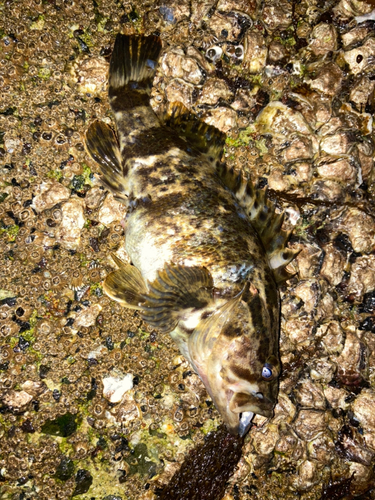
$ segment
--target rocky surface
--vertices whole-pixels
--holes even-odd
[[[196,471],[215,441],[206,435],[220,426],[220,419],[201,383],[168,336],[148,328],[134,311],[123,309],[103,294],[102,281],[113,267],[111,251],[124,258],[122,220],[125,210],[101,187],[95,166],[84,150],[84,135],[91,120],[100,119],[112,124],[106,92],[107,68],[116,33],[161,33],[163,52],[152,95],[154,110],[162,115],[169,101],[182,101],[190,110],[228,134],[224,158],[231,167],[244,170],[259,188],[267,188],[279,211],[286,210],[285,229],[293,229],[290,245],[301,252],[289,268],[294,275],[281,289],[282,307],[280,350],[283,367],[278,403],[272,420],[257,416],[243,446],[241,460],[224,493],[225,500],[259,499],[312,500],[375,498],[375,377],[375,234],[374,207],[375,185],[373,120],[375,75],[375,18],[371,1],[215,1],[99,2],[63,0],[22,2],[15,0],[1,4],[0,39],[0,434],[0,499],[154,500],[163,491],[177,491],[186,467],[172,480],[191,449]]]

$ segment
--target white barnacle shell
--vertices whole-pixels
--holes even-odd
[[[219,59],[221,58],[223,51],[221,47],[217,46],[212,46],[208,48],[205,55],[206,55],[206,57],[209,61],[214,62]]]

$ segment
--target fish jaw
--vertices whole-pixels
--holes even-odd
[[[277,335],[278,324],[271,334],[270,342],[260,342],[256,334],[257,330],[251,323],[251,316],[248,310],[247,304],[239,298],[231,300],[224,311],[222,307],[212,315],[214,317],[201,322],[190,336],[188,340],[188,353],[187,357],[199,375],[229,431],[233,434],[243,436],[249,429],[253,414],[258,414],[270,418],[277,400],[279,365],[277,357],[277,342],[271,342]],[[263,366],[272,366],[273,375],[270,380],[265,380],[262,376]],[[228,337],[228,330],[239,332],[234,338]]]

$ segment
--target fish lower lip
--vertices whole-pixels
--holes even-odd
[[[244,412],[240,414],[240,417],[238,431],[239,436],[242,437],[247,433],[251,425],[252,417],[253,419],[254,413],[252,412]]]

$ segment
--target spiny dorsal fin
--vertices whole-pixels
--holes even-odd
[[[143,293],[147,293],[147,288],[140,272],[136,267],[129,264],[125,264],[123,261],[113,254],[111,256],[119,268],[119,269],[109,274],[104,283],[104,290],[107,295],[114,300],[120,303],[125,307],[136,309],[140,309],[144,301]]]
[[[198,267],[190,267],[171,264],[166,264],[163,270],[158,271],[158,276],[153,282],[148,284],[149,291],[144,293],[143,297],[145,301],[142,307],[141,315],[144,320],[152,326],[159,329],[164,332],[170,332],[175,328],[181,316],[182,311],[188,309],[198,309],[206,306],[212,299],[212,293],[213,281],[211,275],[206,268]]]
[[[299,252],[287,248],[287,243],[291,233],[281,230],[284,218],[284,213],[280,214],[276,214],[274,204],[267,198],[265,190],[255,189],[250,179],[246,179],[242,172],[236,172],[233,168],[229,169],[225,164],[220,164],[217,169],[220,177],[225,186],[232,191],[238,200],[241,207],[244,208],[249,217],[254,228],[257,232],[261,240],[268,257],[269,263],[274,275],[276,281],[279,283],[292,277],[285,269],[285,268]]]
[[[101,121],[94,121],[89,127],[86,133],[86,148],[93,159],[99,164],[102,176],[102,181],[105,186],[112,191],[115,197],[121,202],[127,202],[128,189],[126,176],[123,173],[121,155],[118,142],[114,132],[107,124]]]
[[[199,119],[196,115],[192,113],[180,102],[174,102],[169,104],[164,120],[166,124],[175,130],[182,137],[186,138],[188,142],[192,144],[195,149],[216,159],[221,157],[226,138],[226,135],[213,126],[205,123]]]

